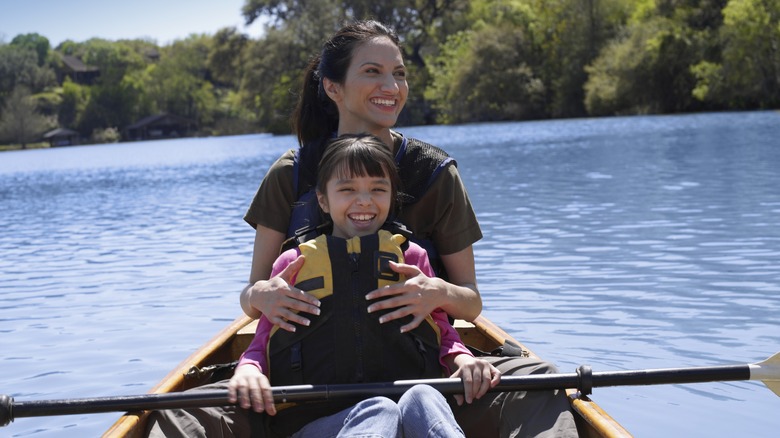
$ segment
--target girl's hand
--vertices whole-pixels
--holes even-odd
[[[406,281],[377,289],[366,295],[367,301],[387,297],[392,297],[371,304],[368,308],[369,313],[385,309],[397,309],[384,315],[380,319],[380,323],[384,323],[404,317],[408,315],[413,315],[413,320],[400,328],[402,333],[415,329],[430,314],[436,309],[440,307],[446,293],[446,283],[442,279],[427,277],[417,266],[390,262],[389,264],[392,270],[406,277]]]
[[[287,331],[295,332],[296,328],[292,323],[308,326],[311,321],[295,311],[304,312],[316,315],[320,314],[320,302],[316,297],[292,286],[292,280],[304,264],[305,257],[301,255],[277,275],[267,280],[262,280],[253,284],[248,292],[251,306],[259,311],[268,318],[270,322]]]
[[[246,364],[236,368],[235,372],[228,385],[228,401],[231,403],[238,403],[242,408],[247,409],[251,408],[256,412],[260,413],[265,412],[271,415],[275,415],[276,411],[273,399],[273,395],[270,383],[267,377],[255,366],[250,364]]]
[[[456,371],[451,377],[460,377],[464,385],[464,395],[456,394],[454,396],[458,405],[462,405],[464,401],[469,404],[475,400],[481,398],[490,388],[494,387],[499,383],[501,374],[500,371],[487,361],[465,354],[455,356],[454,363],[458,367]]]

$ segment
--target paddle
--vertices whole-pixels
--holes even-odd
[[[576,388],[586,395],[595,387],[695,383],[719,381],[760,380],[780,397],[780,352],[776,354],[761,363],[703,367],[655,369],[622,371],[591,372],[589,367],[581,366],[576,373],[551,374],[518,376],[503,376],[501,382],[490,391],[521,391],[566,388]],[[0,425],[5,426],[16,418],[125,411],[134,411],[219,406],[229,405],[226,390],[197,390],[186,392],[127,396],[15,402],[11,397],[0,395]],[[416,384],[429,384],[445,394],[462,393],[463,386],[460,379],[442,378],[359,384],[279,386],[273,388],[274,399],[276,403],[368,397],[380,395],[392,396],[401,394]]]

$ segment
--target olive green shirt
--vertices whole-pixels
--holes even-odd
[[[474,211],[456,166],[450,165],[438,175],[428,190],[417,202],[403,206],[399,218],[418,238],[431,240],[441,255],[453,254],[466,248],[483,237]],[[282,155],[269,169],[244,217],[245,221],[254,227],[260,225],[286,234],[289,226],[293,204],[297,199],[293,183],[293,162],[296,151],[291,149]],[[394,152],[399,149],[402,139],[399,134],[394,133]]]

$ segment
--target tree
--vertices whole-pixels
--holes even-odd
[[[148,69],[148,81],[142,86],[148,97],[153,101],[158,112],[170,113],[193,120],[201,127],[208,126],[213,122],[214,112],[216,108],[216,100],[211,82],[212,74],[208,66],[208,57],[211,50],[211,38],[205,35],[193,35],[183,40],[178,40],[163,50],[161,59],[157,64]]]
[[[78,58],[88,65],[98,67],[100,72],[95,84],[89,86],[89,92],[81,95],[87,98],[79,117],[77,127],[82,136],[89,137],[94,130],[127,126],[138,118],[138,102],[142,93],[125,80],[125,76],[144,68],[150,61],[137,51],[138,45],[125,41],[112,42],[104,39],[94,38],[82,43],[64,42],[58,47],[62,52]]]
[[[212,39],[212,43],[207,58],[207,65],[215,81],[226,86],[230,86],[237,87],[240,83],[244,69],[243,67],[246,60],[245,51],[249,43],[249,37],[245,34],[239,33],[235,27],[231,27],[221,29],[216,33]]]
[[[532,47],[527,41],[527,35],[523,30],[506,26],[486,26],[479,30],[463,32],[452,37],[441,51],[438,61],[432,69],[433,83],[427,94],[441,113],[441,120],[446,123],[461,123],[478,121],[518,120],[544,117],[544,83],[537,75],[538,70]]]
[[[47,66],[42,67],[38,65],[38,60],[36,52],[29,48],[18,45],[9,44],[7,45],[0,44],[0,105],[2,105],[3,101],[17,86],[22,85],[26,87],[33,92],[38,92],[55,83],[55,76],[53,70]]]
[[[23,150],[31,142],[40,136],[47,127],[47,122],[45,118],[38,113],[28,88],[21,86],[15,88],[6,101],[3,109],[2,118],[0,122],[0,131],[8,138],[12,141],[20,144]]]
[[[731,0],[723,10],[724,23],[720,33],[722,56],[720,60],[706,60],[695,65],[692,69],[698,81],[694,92],[696,97],[702,101],[715,103],[728,108],[770,108],[780,106],[780,0]]]
[[[61,102],[58,111],[58,119],[60,126],[67,127],[78,127],[83,116],[84,111],[89,100],[89,88],[73,82],[67,77],[62,85],[61,94]]]
[[[533,31],[533,40],[540,46],[543,62],[539,74],[543,79],[547,87],[546,105],[549,115],[553,117],[569,117],[586,115],[584,86],[589,77],[584,67],[595,60],[601,49],[612,39],[616,37],[626,22],[633,7],[633,3],[619,0],[563,0],[551,2],[544,0],[529,1],[533,11],[534,21],[531,27]]]
[[[713,41],[723,20],[710,10],[725,0],[659,0],[654,2],[642,2],[635,11],[630,22],[619,37],[609,42],[601,51],[599,56],[585,69],[589,76],[585,86],[585,103],[589,114],[598,115],[647,113],[664,113],[701,110],[701,103],[693,97],[696,86],[695,66],[701,62],[719,56]]]
[[[47,38],[37,33],[30,33],[26,34],[20,34],[13,38],[11,45],[17,46],[31,50],[36,53],[38,66],[43,67],[47,62],[50,49],[50,44]]]

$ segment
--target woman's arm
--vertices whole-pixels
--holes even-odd
[[[284,234],[269,228],[257,224],[249,281],[249,282],[242,292],[240,298],[240,303],[243,310],[247,316],[256,319],[263,313],[259,308],[263,306],[257,291],[252,289],[255,283],[261,280],[269,280],[273,263],[279,254],[279,250],[284,240]]]
[[[295,327],[292,323],[303,325],[308,325],[310,321],[295,310],[312,314],[319,314],[319,302],[314,296],[292,286],[291,279],[298,271],[305,260],[300,256],[277,276],[269,278],[272,272],[274,260],[277,258],[279,249],[284,240],[284,234],[274,230],[258,225],[255,238],[252,265],[249,284],[243,289],[240,299],[241,306],[247,316],[257,318],[264,314],[270,322],[288,331],[295,331]]]
[[[452,317],[471,321],[477,317],[481,311],[482,305],[481,298],[476,285],[476,277],[471,246],[454,254],[443,256],[443,261],[448,272],[452,272],[449,282],[434,276],[426,252],[414,244],[410,244],[410,251],[405,252],[406,264],[390,263],[391,269],[406,277],[405,281],[372,291],[366,296],[367,300],[386,298],[371,304],[368,308],[369,313],[384,309],[396,309],[380,317],[380,322],[384,323],[410,315],[415,318],[400,329],[405,332],[416,328],[426,316],[441,308]]]
[[[472,245],[453,254],[439,256],[449,276],[449,283],[445,282],[446,286],[446,291],[439,306],[443,310],[453,318],[472,321],[482,312],[482,301],[477,286],[474,257]]]

